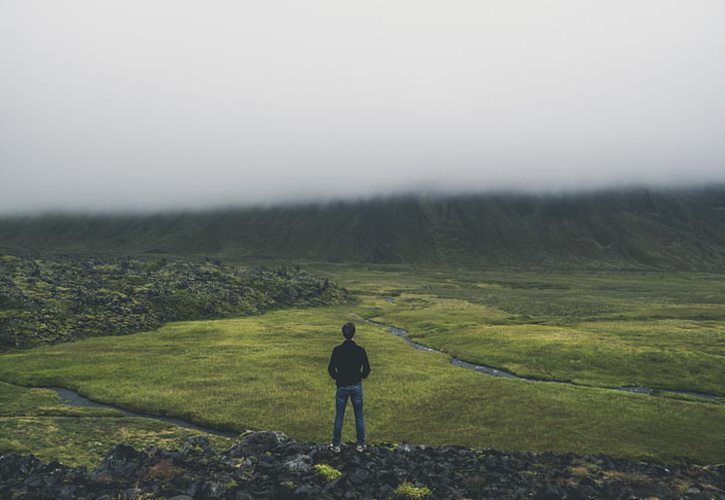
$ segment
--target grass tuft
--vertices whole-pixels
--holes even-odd
[[[327,464],[315,464],[314,467],[317,472],[321,475],[328,481],[332,481],[342,476],[342,472]]]
[[[418,487],[408,481],[405,481],[396,488],[394,492],[396,496],[403,498],[414,500],[426,498],[432,494],[432,492],[430,488],[424,486],[422,487]]]

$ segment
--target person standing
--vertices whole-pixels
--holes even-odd
[[[355,417],[357,437],[357,450],[362,452],[365,448],[365,432],[363,412],[363,402],[362,379],[367,378],[371,370],[366,351],[352,340],[356,330],[354,323],[348,322],[342,326],[342,332],[345,338],[344,342],[333,349],[328,367],[328,373],[336,382],[336,412],[331,449],[336,452],[340,451],[341,438],[344,416],[348,398],[352,400]]]

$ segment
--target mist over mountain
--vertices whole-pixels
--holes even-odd
[[[531,193],[638,186],[680,188],[725,181],[725,29],[725,3],[720,0],[612,0],[594,3],[569,0],[452,1],[412,0],[350,4],[326,0],[263,2],[218,2],[214,6],[168,0],[111,2],[22,0],[0,3],[0,214],[59,210],[84,211],[155,211],[366,198],[432,190],[454,193],[510,190]]]
[[[725,187],[663,191],[642,189],[616,190],[564,195],[485,194],[462,196],[407,196],[358,201],[205,211],[128,215],[57,215],[0,217],[0,247],[14,252],[104,252],[126,254],[178,254],[221,257],[241,261],[273,259],[338,262],[541,267],[546,268],[660,268],[725,270]]]

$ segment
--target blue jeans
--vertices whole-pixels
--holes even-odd
[[[351,385],[352,386],[337,387],[336,394],[336,415],[333,433],[333,445],[339,446],[341,442],[341,437],[344,417],[348,396],[352,401],[355,417],[358,444],[365,444],[365,436],[363,410],[363,393],[361,384]]]

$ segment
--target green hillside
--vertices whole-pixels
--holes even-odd
[[[279,259],[389,263],[513,265],[540,268],[650,268],[719,270],[725,268],[725,187],[679,191],[653,191],[641,189],[562,195],[509,195],[497,194],[441,197],[411,196],[351,202],[140,215],[72,215],[10,216],[0,218],[0,248],[13,249],[100,252],[214,255],[248,260]]]

